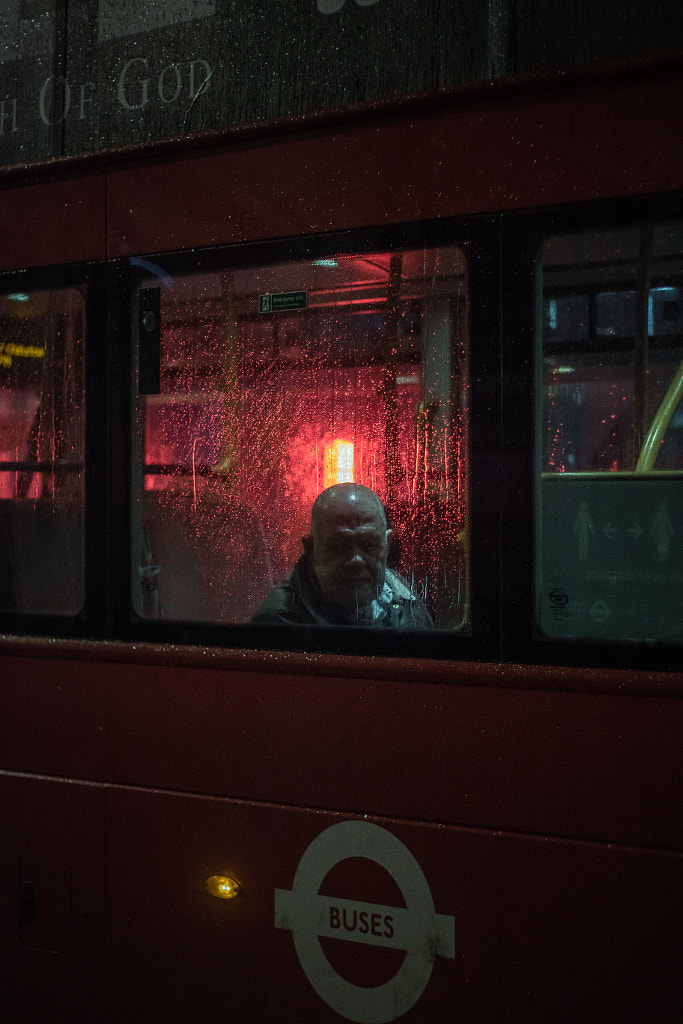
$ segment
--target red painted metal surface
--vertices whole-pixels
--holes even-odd
[[[25,182],[11,180],[0,187],[0,221],[3,231],[3,244],[0,248],[0,271],[101,259],[106,255],[106,184],[104,172],[95,170],[38,180],[33,175]]]
[[[679,186],[683,144],[671,125],[671,111],[680,106],[683,94],[678,74],[641,80],[559,87],[516,96],[447,104],[338,126],[335,132],[288,134],[180,154],[170,177],[163,158],[112,169],[109,178],[109,255],[114,256],[345,229],[439,217],[464,215],[664,190]]]
[[[145,152],[99,154],[89,160],[56,162],[48,167],[7,174],[0,192],[0,213],[5,231],[0,270],[106,258],[419,220],[663,191],[679,187],[683,145],[671,122],[671,111],[680,108],[683,92],[679,69],[663,67],[612,77],[549,77],[507,87],[465,89],[448,96],[327,119],[286,123],[278,133],[268,126],[187,143],[175,143]]]
[[[111,663],[103,644],[101,662],[6,657],[0,744],[8,770],[304,806],[337,808],[353,812],[682,850],[679,792],[672,769],[678,758],[683,727],[683,706],[669,697],[556,691],[515,687],[476,685],[480,666],[458,666],[452,683],[420,681],[417,663],[414,682],[338,675],[321,661],[315,674],[136,665]],[[358,675],[370,670],[363,659],[357,659]],[[34,741],[29,749],[23,739],[29,730]]]
[[[105,951],[105,790],[101,787],[68,784],[26,777],[13,777],[0,771],[0,809],[2,824],[0,847],[0,913],[5,924],[0,931],[0,959],[3,983],[3,1020],[9,1022],[35,1022],[54,1019],[56,1005],[62,1007],[58,1015],[76,1024],[85,1024],[93,1019],[101,1002]]]
[[[158,1020],[220,1020],[226,1012],[249,1024],[280,1021],[332,1022],[341,1018],[320,998],[304,971],[290,929],[274,927],[275,890],[291,890],[302,856],[324,831],[349,817],[335,812],[134,787],[0,775],[0,804],[6,838],[0,853],[0,901],[6,921],[21,929],[21,942],[10,925],[2,934],[3,966],[11,969],[8,1020],[44,1021],[56,1002],[69,1007],[69,1019],[77,1024],[96,1017],[105,1024]],[[413,1022],[450,1020],[454,1009],[467,1021],[602,1021],[618,1010],[620,1021],[673,1020],[681,998],[680,957],[681,855],[650,849],[368,816],[359,818],[389,832],[414,856],[428,884],[436,912],[454,919],[455,957],[438,956],[423,994],[402,1019]],[[393,881],[378,861],[349,858],[334,866],[318,890],[326,898],[383,907],[386,914],[406,903],[401,877]],[[355,986],[375,986],[391,979],[401,966],[401,951],[330,939],[320,943],[333,971]],[[17,925],[17,895],[20,881],[36,883],[36,922]],[[207,877],[228,873],[243,886],[235,901],[217,901],[206,890]],[[66,900],[45,887],[67,877],[70,885]],[[145,743],[147,735],[135,731],[130,744]],[[168,759],[179,754],[171,739]],[[255,749],[252,765],[263,755]]]
[[[545,837],[501,835],[499,845],[500,1023],[508,1024],[519,1021],[588,1022],[595,1024],[609,1020],[670,1022],[677,1018],[683,997],[683,980],[680,974],[680,911],[683,904],[683,858],[647,850],[553,841]]]
[[[291,890],[301,856],[321,832],[345,817],[333,814],[185,796],[117,790],[109,798],[109,888],[116,896],[111,922],[110,939],[124,983],[113,990],[113,1020],[218,1020],[223,1012],[241,1021],[333,1022],[341,1019],[317,994],[301,969],[290,930],[274,927],[274,889]],[[439,1020],[445,1006],[457,1003],[467,1021],[495,1021],[496,1006],[496,836],[472,831],[440,828],[382,819],[377,823],[397,837],[416,858],[430,886],[436,913],[457,915],[457,958],[437,957],[426,990],[406,1020]],[[347,897],[391,908],[405,906],[399,887],[384,870],[370,861],[356,861],[331,872],[320,891],[333,898]],[[327,939],[323,948],[337,972],[355,985],[379,985],[391,979],[402,963],[401,951]],[[217,901],[206,893],[205,878],[219,871],[233,874],[244,888],[234,902]],[[455,879],[467,879],[467,885],[453,885]]]

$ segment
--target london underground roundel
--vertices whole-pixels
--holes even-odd
[[[409,850],[391,833],[373,823],[361,821],[344,821],[329,827],[311,843],[299,863],[291,890],[275,889],[275,927],[291,930],[300,964],[313,988],[330,1007],[343,1017],[358,1024],[385,1024],[403,1015],[416,1003],[428,984],[436,956],[454,958],[454,917],[436,913],[430,889],[419,865]],[[406,907],[394,907],[320,895],[319,891],[325,877],[333,867],[349,857],[364,857],[374,861],[389,873],[401,890]],[[364,944],[405,950],[406,954],[398,971],[390,980],[375,988],[360,987],[347,981],[329,964],[320,941],[320,937],[335,937]],[[352,919],[357,925],[351,932],[339,926],[342,920]]]

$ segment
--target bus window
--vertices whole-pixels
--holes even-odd
[[[666,422],[662,422],[661,439],[659,435],[655,436],[656,449],[653,454],[653,465],[656,470],[661,471],[683,470],[683,396],[683,362],[678,370],[676,382],[676,394],[672,396],[670,406],[663,409],[663,418]]]
[[[133,483],[133,573],[133,607],[140,617],[245,624],[276,583],[287,577],[302,552],[302,538],[309,533],[311,509],[316,496],[331,483],[356,482],[371,488],[381,499],[394,535],[387,564],[426,605],[438,627],[467,629],[467,364],[465,260],[459,249],[441,249],[344,255],[248,269],[174,274],[160,268],[139,280],[136,315],[140,324],[160,322],[159,378],[153,393],[141,394],[136,409],[139,453]],[[140,326],[141,373],[144,377],[144,326]],[[142,260],[132,269],[143,274]]]
[[[4,567],[0,583],[1,610],[31,614],[75,615],[81,610],[84,598],[84,460],[85,428],[83,367],[85,318],[84,297],[78,289],[68,288],[46,291],[15,291],[0,296],[0,562]]]
[[[536,583],[537,623],[545,636],[595,640],[680,641],[683,630],[683,444],[680,409],[683,384],[683,223],[670,223],[552,238],[545,243],[540,254],[537,323],[537,440]]]

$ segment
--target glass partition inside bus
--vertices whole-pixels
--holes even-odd
[[[424,605],[435,628],[469,630],[467,544],[468,444],[467,270],[462,252],[454,247],[392,252],[362,252],[255,267],[193,272],[190,261],[181,273],[147,261],[132,261],[137,283],[133,312],[139,351],[135,432],[138,448],[133,480],[132,606],[140,618],[230,624],[248,623],[267,596],[300,565],[303,538],[310,533],[311,508],[318,494],[332,485],[352,482],[369,488],[380,498],[391,534],[386,570],[408,596]]]
[[[39,291],[12,291],[0,296],[0,567],[0,610],[30,614],[76,615],[82,608],[84,597],[85,420],[84,363],[85,306],[83,293],[74,287]]]
[[[683,223],[645,225],[550,238],[541,249],[538,272],[537,329],[537,430],[536,593],[537,621],[543,636],[573,639],[670,642],[682,640],[683,621]]]

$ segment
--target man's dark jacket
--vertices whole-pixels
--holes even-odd
[[[289,578],[274,589],[257,610],[251,619],[251,623],[273,623],[303,625],[358,625],[376,628],[431,630],[435,626],[427,609],[421,601],[412,594],[408,586],[397,573],[387,568],[384,587],[379,597],[373,604],[373,614],[371,618],[355,619],[344,609],[326,600],[310,571],[306,556],[302,554]]]

